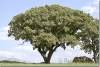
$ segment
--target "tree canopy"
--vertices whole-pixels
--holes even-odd
[[[84,31],[84,29],[86,33],[90,33],[90,32],[86,29],[91,28],[90,31],[94,30],[93,31],[95,32],[94,20],[93,17],[88,14],[87,14],[82,11],[73,9],[66,7],[65,7],[58,5],[45,5],[47,6],[39,7],[35,7],[28,10],[23,13],[21,13],[13,17],[13,18],[9,24],[10,28],[8,32],[9,33],[8,36],[14,36],[16,41],[17,40],[21,39],[27,41],[28,41],[32,44],[33,48],[33,49],[38,48],[38,50],[44,59],[44,60],[46,63],[50,63],[50,60],[53,53],[57,48],[61,46],[61,47],[65,49],[67,45],[69,45],[74,46],[80,42],[80,40],[81,36],[84,37],[81,35],[80,37],[78,31],[81,30],[81,32],[85,32]],[[92,29],[91,25],[94,26],[94,29]],[[84,35],[85,33],[83,33]]]
[[[92,53],[93,51],[93,58],[96,63],[99,59],[99,21],[95,19],[94,22],[93,24],[92,22],[92,24],[85,27],[86,28],[88,28],[80,33],[79,32],[79,36],[81,36],[81,40],[82,42],[81,47],[84,51],[85,49],[85,52]]]

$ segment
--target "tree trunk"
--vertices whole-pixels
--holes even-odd
[[[38,50],[43,58],[44,59],[44,63],[49,64],[50,62],[50,60],[54,51],[53,50],[49,50],[49,52],[46,57],[46,53],[48,52],[44,53],[40,50]]]
[[[50,59],[46,58],[45,60],[44,58],[44,63],[49,64],[50,64]]]
[[[95,51],[93,51],[93,58],[95,63],[97,63],[97,55]]]
[[[50,64],[50,61],[53,54],[53,52],[54,51],[50,50],[47,57],[43,57],[44,61],[46,64]]]
[[[57,46],[52,46],[52,48],[48,50],[49,52],[47,55],[46,57],[46,55],[47,51],[42,51],[41,48],[38,48],[38,50],[43,58],[44,59],[44,63],[49,64],[50,64],[50,61],[54,51],[61,45],[57,43],[56,42]]]

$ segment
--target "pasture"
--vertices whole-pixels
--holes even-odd
[[[0,67],[99,67],[99,65],[98,64],[90,63],[75,63],[61,64],[35,64],[21,63],[0,63]]]

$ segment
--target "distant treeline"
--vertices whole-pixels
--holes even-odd
[[[2,60],[1,62],[0,60],[0,63],[25,63],[25,62],[13,61],[6,60]]]

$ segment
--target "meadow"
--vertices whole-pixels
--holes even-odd
[[[75,63],[61,64],[36,64],[22,63],[0,63],[0,67],[99,67],[99,65],[98,64],[90,63]]]

